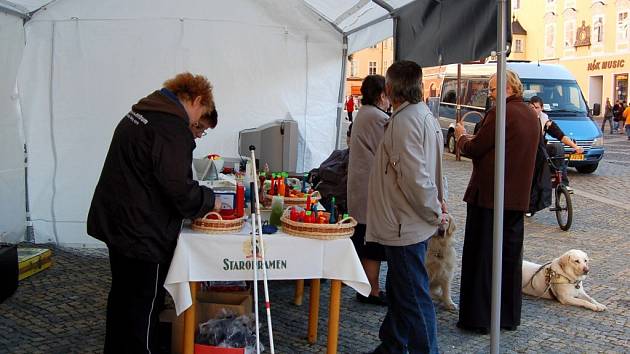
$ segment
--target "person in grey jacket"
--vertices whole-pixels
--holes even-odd
[[[382,245],[372,242],[365,242],[367,208],[368,182],[376,151],[384,134],[384,127],[389,117],[384,110],[388,108],[390,104],[385,94],[385,78],[380,75],[369,75],[363,80],[361,88],[362,97],[361,101],[362,105],[354,119],[354,130],[351,138],[352,144],[349,158],[347,182],[348,190],[347,196],[348,200],[348,210],[350,214],[358,223],[355,228],[352,240],[368,279],[371,287],[371,292],[368,298],[357,292],[357,298],[360,302],[384,306],[387,305],[385,293],[379,290],[379,277],[381,262],[385,260],[385,252]]]
[[[410,61],[401,61],[393,64],[386,72],[386,91],[394,110],[392,116],[386,125],[386,129],[381,143],[377,150],[369,182],[366,240],[384,245],[388,267],[386,284],[388,310],[379,332],[381,343],[373,353],[438,353],[435,311],[429,291],[428,276],[424,264],[428,239],[435,234],[440,223],[444,222],[446,186],[442,171],[443,139],[440,127],[421,98],[421,67]]]

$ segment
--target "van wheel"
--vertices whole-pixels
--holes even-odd
[[[587,174],[592,173],[598,168],[598,164],[594,164],[580,166],[576,166],[577,171],[580,173]]]
[[[456,148],[456,141],[454,136],[454,132],[452,130],[448,132],[447,137],[447,151],[450,153],[455,154]]]

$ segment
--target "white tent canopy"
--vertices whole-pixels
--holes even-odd
[[[66,246],[98,246],[99,242],[85,234],[86,214],[114,127],[135,101],[161,86],[162,81],[179,72],[189,71],[206,75],[214,85],[220,125],[198,147],[196,154],[202,155],[210,151],[228,156],[236,154],[236,134],[240,129],[257,126],[279,118],[290,118],[298,121],[300,133],[298,170],[307,170],[322,161],[334,147],[341,115],[346,54],[368,47],[395,33],[395,59],[410,59],[427,66],[454,63],[483,58],[496,48],[505,48],[505,29],[509,28],[509,1],[464,0],[184,0],[176,2],[165,0],[0,0],[0,241],[18,242],[24,238],[25,220],[32,223],[30,242],[56,242]],[[502,212],[501,206],[495,210],[494,260],[492,324],[492,353],[498,352]],[[497,100],[498,113],[495,204],[502,206],[505,98]],[[499,50],[499,69],[504,70],[505,50]],[[502,71],[497,89],[502,92],[506,80]]]
[[[298,170],[307,170],[318,165],[335,148],[341,107],[345,58],[349,51],[343,46],[346,35],[350,52],[362,49],[392,35],[393,25],[388,12],[410,1],[286,0],[183,1],[151,0],[70,0],[44,1],[0,0],[0,23],[1,29],[0,56],[5,64],[0,67],[0,120],[2,139],[0,143],[0,231],[4,240],[15,242],[24,238],[27,204],[33,228],[32,242],[53,242],[67,246],[98,246],[99,242],[85,234],[85,221],[92,193],[98,178],[115,125],[136,101],[159,87],[165,79],[183,71],[204,74],[214,84],[219,126],[197,144],[196,157],[210,152],[228,156],[237,156],[237,131],[280,119],[294,119],[299,123],[300,137]],[[28,157],[26,177],[24,158]]]
[[[299,124],[298,171],[307,171],[325,159],[336,146],[344,97],[345,64],[347,55],[393,35],[394,27],[403,40],[395,46],[401,57],[429,65],[443,64],[479,58],[495,45],[496,8],[485,0],[347,0],[237,0],[223,1],[185,0],[176,2],[165,0],[0,0],[0,93],[0,188],[0,240],[19,241],[24,239],[25,219],[32,225],[26,239],[37,242],[53,242],[67,246],[95,246],[101,243],[86,235],[85,221],[91,198],[116,124],[138,99],[159,88],[166,79],[184,71],[203,74],[213,83],[219,118],[219,126],[197,144],[196,157],[215,152],[224,156],[237,156],[237,131],[281,119],[293,119]],[[462,33],[460,20],[468,16],[471,6],[483,14]],[[469,45],[448,46],[458,40]]]

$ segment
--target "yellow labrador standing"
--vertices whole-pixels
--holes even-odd
[[[442,302],[447,309],[452,310],[457,310],[457,305],[451,300],[450,289],[454,273],[456,258],[456,251],[453,245],[453,237],[456,226],[453,217],[448,213],[447,227],[446,227],[443,235],[438,233],[429,240],[426,257],[425,266],[429,276],[430,288],[430,292],[434,298]]]
[[[581,306],[596,311],[605,311],[607,307],[599,303],[586,294],[582,282],[586,277],[589,270],[589,259],[586,253],[580,250],[570,250],[561,256],[542,266],[528,261],[523,261],[522,272],[522,289],[523,293],[533,296],[549,299],[556,299],[561,303],[567,305]]]

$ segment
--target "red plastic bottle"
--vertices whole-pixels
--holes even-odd
[[[305,211],[306,210],[311,210],[311,197],[309,193],[307,196],[306,203]]]
[[[243,217],[244,215],[245,192],[245,189],[243,185],[239,183],[240,184],[237,184],[236,196],[236,200],[235,215],[237,218]]]

